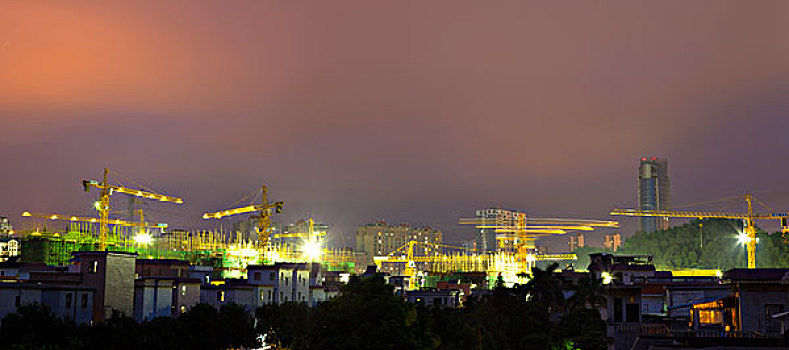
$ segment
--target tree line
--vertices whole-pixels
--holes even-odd
[[[117,313],[95,326],[79,325],[56,317],[41,305],[20,306],[16,312],[6,316],[0,325],[0,347],[7,349],[218,349],[259,348],[263,339],[274,348],[291,349],[454,349],[606,349],[605,326],[595,306],[602,304],[602,288],[599,280],[585,279],[574,285],[562,279],[555,271],[558,265],[551,265],[546,270],[532,269],[528,283],[507,288],[500,277],[494,289],[479,297],[469,298],[463,308],[426,307],[405,302],[380,275],[353,278],[342,287],[340,295],[315,307],[308,307],[302,303],[270,304],[249,312],[242,306],[231,304],[224,305],[218,310],[207,304],[198,304],[177,318],[161,317],[139,323],[133,319]]]
[[[727,270],[747,267],[747,254],[745,246],[737,240],[743,228],[742,220],[712,219],[692,220],[682,225],[649,233],[639,232],[625,239],[621,248],[615,254],[649,254],[654,256],[654,264],[660,269],[682,269],[686,268]],[[780,231],[770,234],[760,229],[757,232],[757,266],[761,268],[789,268],[789,247]],[[584,269],[588,266],[588,254],[602,252],[614,253],[598,247],[585,247],[574,250],[578,257],[575,268]]]

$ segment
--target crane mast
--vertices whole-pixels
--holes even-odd
[[[267,186],[262,186],[259,191],[260,201],[259,205],[253,205],[209,213],[203,213],[203,219],[220,219],[226,216],[248,213],[259,212],[257,232],[258,238],[258,250],[268,250],[271,233],[271,220],[272,208],[275,213],[281,213],[284,205],[283,201],[268,203]]]

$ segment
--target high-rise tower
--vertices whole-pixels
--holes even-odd
[[[639,169],[638,196],[638,210],[664,210],[669,208],[670,198],[670,181],[668,173],[668,161],[664,158],[641,158]],[[659,230],[667,229],[669,226],[668,218],[662,217],[640,217],[640,232],[651,232]]]

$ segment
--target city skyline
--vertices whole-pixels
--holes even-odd
[[[108,4],[9,3],[0,14],[0,23],[11,29],[0,34],[0,156],[4,170],[0,214],[20,226],[22,211],[86,213],[96,194],[84,194],[78,184],[83,178],[96,179],[104,167],[165,193],[184,197],[186,206],[155,214],[175,226],[219,224],[200,221],[201,212],[222,209],[265,183],[272,199],[286,201],[282,221],[313,216],[344,231],[349,245],[356,227],[379,219],[438,227],[450,243],[473,239],[475,229],[458,225],[456,221],[486,207],[512,208],[535,216],[607,219],[612,207],[636,208],[635,164],[645,155],[671,159],[673,204],[715,200],[752,191],[777,210],[789,210],[784,180],[789,142],[782,132],[789,127],[789,66],[789,5],[784,2],[717,2],[713,9],[705,3],[503,4],[483,10],[472,3],[396,4],[344,3],[360,11],[346,11],[346,6],[323,4],[254,3],[245,8],[173,3]],[[623,236],[636,231],[637,219],[620,218]],[[566,247],[565,236],[543,240],[551,246]]]

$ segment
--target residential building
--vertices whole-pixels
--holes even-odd
[[[200,301],[200,289],[203,278],[190,278],[190,264],[185,261],[172,259],[136,259],[136,269],[134,318],[140,321],[160,316],[177,316],[185,312]]]
[[[276,263],[272,265],[251,265],[247,266],[247,283],[253,286],[257,287],[258,295],[262,303],[271,303],[282,304],[288,302],[303,302],[308,303],[310,295],[310,280],[311,268],[310,263]]]
[[[379,222],[358,227],[356,235],[356,253],[361,252],[365,253],[364,260],[365,265],[373,265],[375,256],[385,256],[401,248],[411,241],[417,241],[413,252],[415,256],[424,256],[428,254],[437,254],[438,252],[436,245],[442,244],[442,231],[426,227],[412,227],[406,223],[394,226],[390,226],[384,221],[377,221]]]
[[[495,228],[489,227],[477,227],[475,239],[477,248],[480,253],[501,251],[506,252],[514,252],[518,242],[514,240],[497,240],[497,234]],[[519,218],[525,218],[525,213],[518,212],[499,208],[489,208],[476,211],[476,220],[478,226],[511,226],[515,224]]]
[[[616,252],[621,247],[622,243],[621,234],[615,233],[613,234],[606,234],[604,237],[603,247],[607,250],[608,250]]]
[[[0,216],[0,234],[9,234],[13,233],[13,228],[10,223],[8,218],[4,216]]]
[[[670,182],[668,164],[668,160],[664,158],[641,158],[639,167],[638,180],[638,210],[664,210],[669,208],[670,204]],[[640,217],[640,232],[650,232],[668,229],[669,225],[668,218],[658,217]]]
[[[454,308],[460,306],[461,302],[461,292],[458,290],[453,290],[423,289],[418,290],[408,291],[405,292],[405,297],[408,302],[425,306],[444,307]]]
[[[10,313],[15,312],[18,306],[36,303],[48,307],[55,316],[71,320],[78,324],[87,324],[91,322],[95,290],[91,287],[68,284],[48,284],[25,282],[18,283],[0,283],[0,320]]]
[[[584,234],[578,233],[579,234],[571,235],[569,238],[568,244],[569,248],[570,253],[571,252],[579,248],[585,247],[585,238]]]
[[[19,256],[20,252],[20,244],[18,240],[14,238],[10,237],[0,237],[0,262],[9,260],[10,259]]]
[[[93,288],[95,292],[92,316],[95,321],[100,321],[112,315],[113,309],[128,315],[133,315],[134,307],[135,273],[135,262],[137,254],[133,253],[98,251],[80,251],[73,253],[79,264],[79,273],[81,277],[81,284]]]

